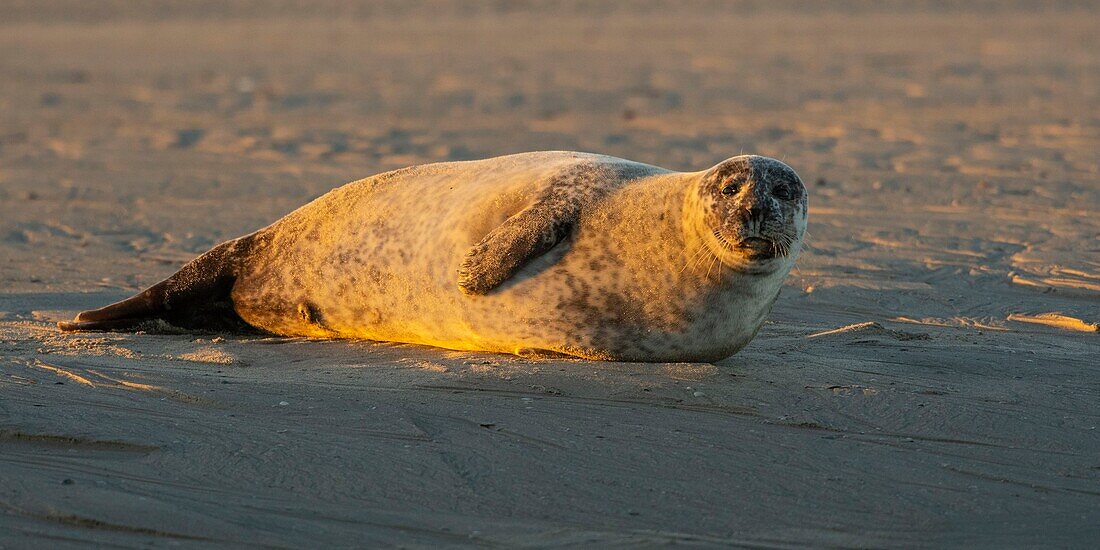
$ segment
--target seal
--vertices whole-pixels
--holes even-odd
[[[678,172],[609,156],[570,152],[536,152],[472,161],[422,165],[380,174],[339,187],[255,233],[218,245],[161,282],[131,298],[58,324],[62,330],[128,330],[159,320],[187,329],[250,327],[278,335],[405,342],[454,349],[529,354],[560,354],[596,360],[653,361],[714,361],[731,355],[751,341],[765,320],[799,252],[807,221],[807,190],[796,173],[782,162],[761,156],[737,156],[701,172]]]

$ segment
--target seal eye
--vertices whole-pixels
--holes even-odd
[[[723,188],[722,187],[721,193],[724,195],[732,195],[736,193],[739,187],[735,184],[730,184]]]
[[[791,200],[797,197],[794,188],[787,184],[782,184],[776,186],[773,190],[773,195],[782,200]]]

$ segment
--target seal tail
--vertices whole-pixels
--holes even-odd
[[[63,331],[105,331],[134,329],[147,322],[160,319],[180,328],[229,329],[247,326],[234,310],[230,294],[236,279],[240,258],[245,256],[253,241],[254,234],[220,244],[187,264],[175,274],[132,297],[98,309],[80,312],[72,321],[60,321],[57,326]]]

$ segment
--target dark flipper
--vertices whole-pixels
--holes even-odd
[[[73,321],[60,321],[57,326],[64,331],[96,331],[133,329],[152,320],[161,319],[181,328],[199,328],[213,330],[241,328],[247,326],[234,311],[230,296],[240,262],[247,254],[253,239],[253,234],[219,245],[190,262],[169,278],[128,299],[97,309],[79,313]]]
[[[486,294],[512,276],[529,261],[547,252],[568,235],[572,228],[573,216],[562,216],[544,203],[538,202],[511,217],[495,229],[468,251],[459,271],[459,287],[464,293],[472,295]]]
[[[468,251],[459,270],[458,286],[467,295],[482,295],[488,293],[509,279],[527,263],[547,252],[570,235],[585,205],[597,200],[608,191],[607,182],[624,176],[631,168],[594,163],[580,163],[553,180],[544,193],[531,204],[491,231]]]

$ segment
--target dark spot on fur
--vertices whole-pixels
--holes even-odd
[[[305,323],[322,327],[324,326],[322,314],[316,306],[310,302],[304,301],[299,303],[297,310],[298,315]]]

